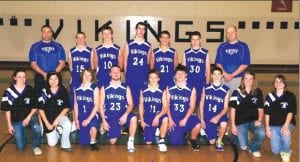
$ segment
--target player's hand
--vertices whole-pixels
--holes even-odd
[[[103,121],[103,129],[107,131],[109,131],[110,127],[107,121]]]
[[[185,118],[179,121],[179,126],[181,127],[185,127],[186,126],[187,120]]]
[[[122,125],[124,125],[126,123],[127,119],[127,115],[125,114],[123,114],[119,120],[119,124]]]
[[[49,130],[53,130],[54,129],[53,125],[49,124],[46,124],[47,129]]]
[[[27,117],[22,121],[22,125],[25,127],[29,124],[30,120],[30,119],[31,118]]]
[[[152,122],[152,126],[154,127],[159,125],[159,117],[157,116],[156,115]]]
[[[12,125],[8,125],[8,131],[12,136],[14,133],[14,129]]]
[[[149,125],[143,121],[141,121],[141,126],[143,129],[144,131],[145,129],[145,127],[149,127]]]
[[[54,126],[52,127],[57,127],[58,123],[58,120],[54,120],[52,124]]]
[[[171,119],[169,119],[169,127],[170,131],[174,131],[176,129],[173,127],[177,127],[176,126],[175,122]]]
[[[254,124],[256,128],[257,127],[262,125],[262,122],[258,120],[256,120]]]
[[[78,130],[80,129],[80,125],[79,120],[75,120],[75,125]]]
[[[201,120],[201,127],[202,129],[206,129],[206,124],[204,120]]]
[[[291,134],[290,130],[289,130],[288,126],[284,125],[283,126],[281,129],[281,133],[286,136],[290,136]]]
[[[214,117],[209,121],[214,124],[218,124],[219,120],[219,118],[220,117],[216,116]]]
[[[83,119],[82,126],[85,127],[91,122],[89,120],[85,119],[84,121]]]
[[[271,139],[272,138],[272,134],[270,130],[270,128],[266,128],[266,136]]]
[[[238,130],[236,126],[232,126],[231,129],[232,134],[237,136],[238,134]]]

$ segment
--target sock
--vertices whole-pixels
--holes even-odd
[[[128,141],[134,141],[134,137],[129,137]]]
[[[95,144],[96,142],[96,140],[95,139],[91,139],[90,144]]]

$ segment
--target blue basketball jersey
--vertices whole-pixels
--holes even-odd
[[[143,96],[144,108],[144,120],[149,123],[152,122],[152,121],[157,114],[162,110],[162,102],[163,90],[159,87],[156,88],[158,89],[152,90],[150,89],[147,84],[147,86],[143,88],[142,92]]]
[[[76,98],[78,106],[78,117],[79,121],[81,121],[87,118],[91,113],[94,107],[94,91],[97,86],[97,85],[93,83],[86,89],[82,88],[82,86],[81,86],[75,90]],[[98,118],[99,118],[97,113],[96,116]]]
[[[115,86],[114,86],[110,84],[108,86],[104,86],[105,96],[105,101],[104,105],[105,111],[105,116],[109,118],[114,118],[114,117],[118,118],[123,115],[126,111],[127,107],[126,93],[126,89],[127,87],[124,82],[122,84]]]
[[[140,44],[133,39],[128,42],[128,52],[126,72],[126,82],[130,88],[132,93],[134,104],[134,106],[138,106],[139,102],[139,95],[140,91],[145,84],[147,84],[148,63],[148,53],[151,47],[151,45],[149,42],[145,41],[141,43]]]
[[[210,119],[221,112],[222,111],[224,107],[225,97],[229,90],[229,87],[223,84],[217,87],[211,83],[211,84],[206,85],[204,91],[205,89],[204,104],[204,118],[208,120]]]
[[[190,106],[190,99],[192,91],[192,87],[188,86],[187,85],[181,88],[180,88],[176,85],[173,86],[169,88],[170,100],[170,112],[172,117],[174,121],[178,121],[184,118]]]
[[[168,50],[163,50],[159,48],[157,48],[153,50],[154,53],[155,69],[160,72],[160,86],[164,89],[168,86],[170,86],[174,84],[173,78],[175,74],[174,67],[174,63],[175,49],[171,48],[166,49]]]
[[[83,49],[79,49],[76,47],[72,47],[74,48],[70,49],[70,53],[72,62],[71,81],[71,83],[70,83],[74,88],[78,88],[79,87],[81,83],[80,78],[80,74],[82,71],[83,70],[87,68],[91,68],[91,64],[92,48],[88,47],[87,47]]]
[[[118,59],[119,55],[120,47],[115,44],[108,46],[101,45],[96,48],[96,51],[98,59],[98,63],[97,74],[96,73],[98,83],[98,87],[101,87],[105,85],[109,84],[110,80],[109,72],[112,65],[118,65]]]
[[[197,50],[190,48],[185,51],[186,65],[188,73],[187,78],[188,83],[192,85],[193,86],[197,87],[198,84],[203,84],[205,81],[206,63],[206,59],[208,50],[201,48]]]

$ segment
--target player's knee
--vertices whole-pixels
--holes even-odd
[[[136,124],[137,122],[137,117],[135,116],[133,116],[130,120],[131,125],[132,123]]]
[[[168,123],[168,117],[164,117],[162,121],[162,123]]]
[[[221,122],[220,125],[221,128],[227,128],[227,122]]]
[[[148,145],[152,144],[152,142],[146,142],[147,146]]]
[[[118,140],[114,139],[110,139],[109,141],[111,142],[109,143],[113,145],[117,143],[115,142]]]

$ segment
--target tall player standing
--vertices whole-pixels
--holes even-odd
[[[201,47],[201,36],[200,32],[196,31],[195,31],[190,35],[191,47],[192,48],[186,49],[184,54],[183,57],[182,64],[186,66],[188,71],[187,80],[188,84],[194,87],[195,87],[197,96],[196,99],[196,105],[198,105],[200,101],[203,86],[204,86],[206,82],[207,85],[210,81],[210,62],[208,50]]]
[[[160,74],[160,79],[159,83],[162,89],[164,89],[168,86],[170,86],[175,83],[174,82],[173,78],[175,73],[175,68],[178,64],[178,57],[177,53],[175,49],[170,47],[170,33],[167,31],[162,31],[159,35],[160,44],[159,47],[154,49],[150,61],[150,69],[156,69]]]
[[[109,83],[111,79],[109,74],[110,72],[110,68],[114,65],[119,65],[122,70],[123,62],[122,55],[119,53],[121,53],[120,48],[119,46],[113,43],[113,29],[109,26],[104,26],[102,30],[102,36],[103,44],[99,45],[96,49],[97,58],[96,61],[96,67],[97,71],[96,75],[98,87],[100,88],[105,85],[109,84]]]
[[[71,73],[70,90],[71,106],[73,109],[74,101],[74,90],[80,86],[81,82],[80,77],[80,73],[85,69],[89,68],[94,69],[94,66],[95,54],[92,48],[87,46],[86,39],[86,34],[83,32],[78,32],[75,37],[76,41],[76,46],[70,49],[69,53],[68,54],[68,59],[69,69]]]
[[[145,40],[144,36],[145,34],[146,28],[146,24],[143,22],[138,22],[136,25],[135,30],[136,28],[136,33],[135,38],[129,41],[124,47],[123,55],[124,59],[124,67],[126,75],[126,82],[127,84],[130,88],[132,92],[133,100],[135,108],[139,105],[139,98],[140,90],[141,90],[143,86],[147,84],[147,75],[149,62],[152,49],[151,48],[151,44]]]

